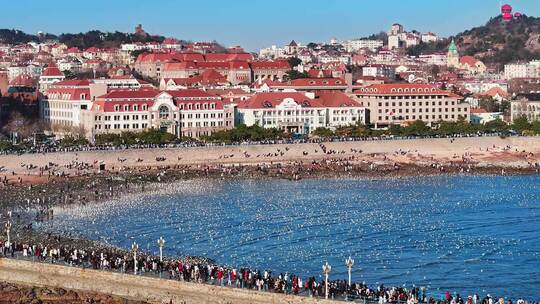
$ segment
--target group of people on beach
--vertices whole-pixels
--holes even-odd
[[[268,270],[262,270],[221,266],[207,259],[195,257],[177,258],[164,258],[133,251],[129,252],[114,249],[78,248],[70,245],[50,246],[25,242],[0,240],[0,251],[3,257],[24,259],[40,262],[126,273],[134,273],[138,275],[153,276],[174,280],[215,285],[224,287],[245,289],[321,298],[326,296],[326,280],[317,281],[316,277],[310,277],[303,279],[298,275],[285,272],[276,274]],[[440,298],[430,297],[424,288],[387,287],[382,284],[374,287],[369,286],[365,283],[354,282],[350,284],[344,280],[333,280],[328,282],[328,297],[332,299],[348,300],[361,299],[374,303],[382,304],[391,303],[402,303],[413,304],[418,303],[441,304],[513,304],[512,300],[502,297],[498,299],[488,294],[482,299],[476,294],[463,298],[458,294],[451,295],[448,291]],[[529,304],[521,298],[516,300],[515,304]]]

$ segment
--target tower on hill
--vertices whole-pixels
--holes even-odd
[[[448,49],[447,60],[447,66],[450,67],[459,68],[459,54],[457,46],[454,41],[453,39]]]

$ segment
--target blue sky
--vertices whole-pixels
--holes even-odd
[[[15,28],[32,33],[42,31],[54,33],[86,31],[92,29],[107,31],[119,30],[131,32],[136,24],[141,23],[147,32],[189,40],[216,40],[227,46],[240,45],[251,51],[274,44],[283,45],[293,39],[306,43],[312,41],[327,41],[332,37],[343,39],[360,37],[385,30],[394,22],[400,22],[407,30],[432,31],[447,36],[484,23],[491,17],[498,14],[499,0],[273,0],[269,1],[251,0],[95,0],[88,1],[67,0],[19,0],[2,3],[3,14],[0,18],[0,28]],[[515,10],[531,16],[540,16],[540,0],[508,0]]]

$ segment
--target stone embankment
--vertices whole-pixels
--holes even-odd
[[[281,294],[234,289],[230,288],[190,283],[125,274],[64,266],[1,258],[0,263],[0,281],[27,286],[37,286],[70,291],[65,293],[73,297],[73,292],[105,295],[123,298],[129,301],[142,301],[150,303],[169,303],[196,304],[213,303],[224,304],[228,303],[243,304],[273,303],[302,304],[321,304],[332,303],[332,301],[319,300],[311,298],[285,295]]]

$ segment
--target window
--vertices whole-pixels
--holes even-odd
[[[159,110],[159,119],[168,119],[169,117],[169,108],[167,106],[163,105],[161,107],[160,105],[158,112]]]
[[[114,111],[117,112],[120,110],[120,105],[114,105]]]

